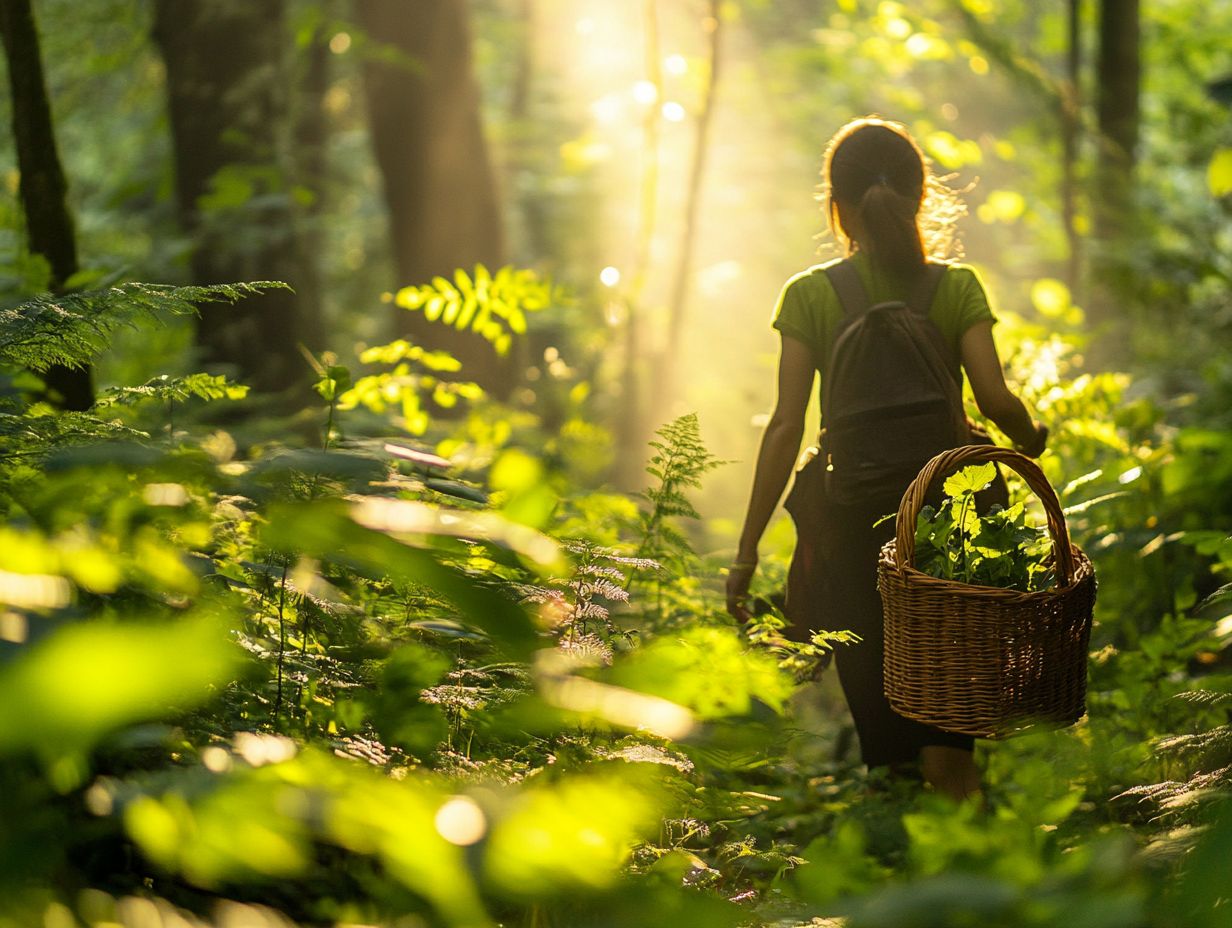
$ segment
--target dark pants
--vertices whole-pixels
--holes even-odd
[[[901,716],[891,708],[884,694],[883,669],[884,631],[880,597],[876,587],[877,563],[881,547],[895,536],[892,518],[875,527],[874,523],[897,506],[896,500],[858,506],[828,504],[817,542],[814,583],[810,584],[817,607],[812,611],[813,627],[829,630],[850,630],[862,637],[859,643],[836,646],[835,657],[840,681],[854,721],[864,762],[870,767],[917,761],[922,747],[936,745],[973,750],[973,737],[948,732]]]

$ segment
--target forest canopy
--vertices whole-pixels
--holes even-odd
[[[0,793],[0,926],[449,926],[1027,926],[1217,928],[1232,918],[1232,5],[1186,0],[624,0],[0,0]],[[902,122],[950,195],[929,240],[935,257],[970,264],[989,289],[1005,376],[1051,434],[1040,466],[1099,581],[1080,722],[977,745],[986,802],[961,805],[861,764],[831,658],[855,639],[839,622],[801,642],[787,634],[782,599],[796,535],[779,517],[762,542],[751,623],[736,624],[722,602],[759,441],[775,397],[775,301],[792,274],[844,254],[820,204],[823,148],[840,125],[869,113]],[[1012,472],[1004,528],[1047,550],[1041,503]],[[986,546],[977,553],[987,577],[1014,571]],[[1052,582],[1045,561],[1021,569],[1024,585]]]

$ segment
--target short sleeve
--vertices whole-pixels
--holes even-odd
[[[986,321],[995,322],[996,318],[982,280],[976,270],[969,266],[961,265],[953,268],[951,272],[955,276],[956,290],[954,304],[956,313],[955,320],[955,334],[959,339],[975,324]]]
[[[811,314],[805,295],[801,277],[797,276],[788,281],[781,292],[774,313],[772,327],[785,336],[789,336],[815,349],[817,342],[816,323]]]

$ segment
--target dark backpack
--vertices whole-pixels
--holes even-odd
[[[927,264],[907,303],[899,301],[870,304],[861,279],[851,261],[844,261],[825,269],[843,307],[844,316],[837,329],[823,379],[822,445],[825,467],[825,491],[838,504],[879,503],[892,507],[926,462],[941,451],[966,444],[970,439],[961,391],[961,377],[942,334],[927,314],[945,265]]]

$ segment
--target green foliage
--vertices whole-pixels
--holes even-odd
[[[391,407],[400,410],[400,425],[412,435],[422,435],[427,431],[430,419],[427,400],[443,409],[453,408],[461,400],[475,401],[483,396],[483,390],[474,382],[440,379],[435,373],[454,373],[460,369],[461,364],[445,352],[426,350],[400,338],[392,343],[364,350],[360,356],[361,363],[393,365],[391,370],[360,377],[349,387],[349,372],[341,379],[326,373],[318,384],[318,391],[331,405],[331,409],[350,410],[362,405],[374,413],[381,414]],[[333,366],[330,371],[346,370]]]
[[[1007,508],[995,503],[987,513],[979,514],[976,505],[976,494],[990,483],[995,475],[995,465],[990,463],[962,469],[944,482],[945,499],[939,507],[923,506],[917,520],[915,546],[915,565],[918,570],[936,577],[974,585],[1032,592],[1048,588],[1053,582],[1053,567],[1046,558],[1050,551],[1050,541],[1045,529],[1027,524],[1025,504],[1019,503]]]
[[[231,400],[240,400],[248,395],[249,388],[245,385],[235,383],[223,375],[197,373],[181,377],[159,376],[141,385],[133,387],[113,387],[105,389],[96,401],[97,409],[115,405],[132,405],[151,398],[165,403],[183,402],[193,397],[208,401],[224,399]]]
[[[493,273],[482,265],[476,265],[473,276],[460,269],[456,270],[452,282],[438,275],[428,284],[404,287],[388,297],[399,307],[422,312],[427,320],[478,334],[491,343],[500,355],[507,355],[514,337],[527,333],[527,314],[541,311],[553,305],[558,298],[550,282],[541,279],[535,271],[506,266]]]
[[[1232,583],[1227,112],[1203,88],[1227,68],[1228,9],[1191,0],[1144,6],[1142,126],[1134,213],[1123,241],[1095,242],[1088,180],[1099,145],[1079,143],[1074,221],[1081,247],[1103,265],[1101,329],[1085,329],[1096,280],[1067,266],[1059,124],[1067,43],[1063,4],[758,0],[721,9],[756,40],[741,52],[776,92],[748,95],[799,140],[751,129],[789,174],[817,158],[818,130],[870,109],[907,119],[938,169],[972,181],[967,251],[999,297],[997,336],[1010,381],[1053,430],[1044,466],[1102,580],[1086,721],[981,750],[990,809],[953,808],[904,784],[856,771],[827,687],[796,690],[838,635],[788,648],[771,616],[737,635],[719,614],[715,568],[694,554],[722,547],[730,528],[696,521],[696,486],[714,465],[695,431],[660,432],[644,497],[599,491],[610,421],[597,419],[625,331],[616,294],[598,291],[592,312],[545,318],[560,296],[531,271],[463,272],[387,299],[508,351],[523,332],[540,379],[518,390],[516,409],[487,409],[450,357],[401,340],[362,354],[363,372],[323,357],[313,385],[324,406],[289,419],[218,416],[204,430],[179,408],[236,397],[244,386],[166,366],[143,332],[125,350],[146,365],[119,387],[103,361],[101,403],[89,413],[58,414],[24,399],[38,384],[15,375],[0,422],[0,925],[316,924],[680,926],[845,924],[1212,928],[1225,922],[1229,850],[1228,583]],[[46,0],[40,8],[57,119],[88,269],[72,285],[97,287],[117,268],[174,280],[190,243],[172,230],[162,82],[143,3]],[[382,341],[368,308],[387,271],[385,234],[357,103],[364,60],[410,60],[312,2],[296,6],[300,68],[321,35],[330,41],[328,185],[310,192],[243,165],[218,173],[204,199],[208,232],[243,248],[284,232],[252,223],[276,198],[321,240],[319,267],[339,344]],[[476,4],[481,67],[514,119],[492,110],[509,147],[518,262],[583,282],[618,253],[620,181],[603,152],[623,150],[537,74],[530,101],[517,102],[524,30],[508,4]],[[250,291],[129,284],[0,311],[0,364],[14,373],[94,360],[130,326]],[[982,584],[1047,583],[1018,552],[1045,545],[1016,507],[981,520],[951,501],[942,570]],[[28,253],[10,175],[0,194],[0,291],[17,296],[45,288],[47,262]],[[790,210],[758,199],[776,234],[744,236],[738,274],[750,282],[794,272]],[[741,431],[755,402],[724,368],[717,388],[690,377],[690,404],[716,400]],[[697,274],[709,324],[748,293]],[[687,74],[659,91],[673,101],[703,70],[682,45]],[[150,440],[163,406],[182,420],[172,442]],[[471,403],[454,428],[433,412]],[[1117,371],[1088,366],[1120,349]],[[767,585],[785,568],[763,557]],[[618,229],[601,250],[594,229]],[[614,203],[593,196],[601,175]]]
[[[699,515],[685,494],[685,490],[700,488],[703,475],[725,463],[712,455],[701,440],[699,419],[696,413],[689,413],[659,428],[650,444],[653,450],[645,470],[657,482],[640,494],[648,507],[642,511],[639,555],[669,564],[678,574],[685,575],[684,565],[696,558],[690,542],[673,521],[679,518],[698,519]]]
[[[86,291],[58,296],[40,296],[0,310],[0,365],[42,371],[53,365],[77,366],[84,363],[106,348],[117,329],[144,321],[159,320],[162,315],[196,314],[198,304],[213,302],[234,302],[267,289],[286,287],[279,282],[258,282],[205,286],[176,286],[140,283],[122,284],[102,290]]]

